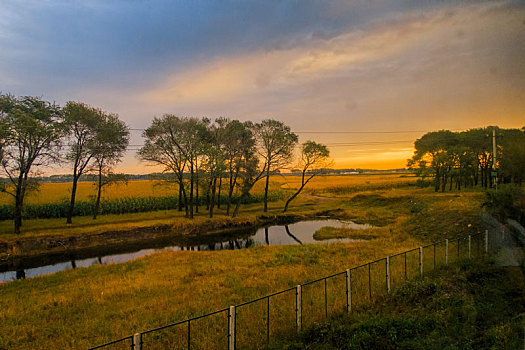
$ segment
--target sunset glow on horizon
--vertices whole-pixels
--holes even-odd
[[[132,173],[145,173],[161,170],[147,166],[136,158],[134,150],[142,144],[141,130],[149,126],[153,117],[165,114],[214,118],[221,116],[234,119],[257,121],[268,118],[280,119],[298,133],[300,143],[310,139],[329,145],[335,168],[393,169],[406,167],[406,160],[412,156],[414,141],[429,131],[444,129],[459,130],[497,125],[506,128],[525,127],[525,3],[521,1],[409,2],[402,1],[262,2],[158,2],[89,0],[85,1],[8,1],[0,5],[0,92],[38,97],[64,105],[69,100],[80,101],[117,114],[133,129],[130,150],[116,171]]]

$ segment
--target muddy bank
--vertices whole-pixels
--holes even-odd
[[[120,247],[127,249],[131,245],[138,246],[149,246],[157,244],[162,244],[164,240],[169,239],[184,244],[184,239],[190,237],[216,235],[241,229],[251,228],[255,229],[262,226],[278,224],[285,224],[318,217],[342,218],[344,211],[335,210],[305,215],[284,214],[278,215],[263,215],[250,219],[224,219],[218,220],[210,219],[203,222],[195,223],[190,221],[176,224],[139,227],[128,230],[118,230],[89,234],[83,234],[65,237],[56,235],[36,237],[23,237],[13,242],[0,242],[0,265],[4,265],[9,260],[68,254],[88,254],[97,249],[109,249],[114,250]]]

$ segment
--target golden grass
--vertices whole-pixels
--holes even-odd
[[[126,183],[119,183],[103,188],[103,198],[107,200],[128,197],[149,197],[178,196],[178,188],[176,184],[153,180],[144,180],[142,181],[130,181]],[[395,183],[410,181],[415,181],[416,177],[401,177],[401,175],[343,175],[339,176],[317,176],[307,185],[306,189],[321,189],[327,187]],[[30,204],[56,203],[70,201],[72,183],[42,183],[37,191],[28,194],[25,203]],[[271,177],[270,186],[271,191],[282,189],[296,189],[300,184],[301,178],[297,176],[276,176]],[[79,182],[75,199],[85,201],[93,200],[97,192],[93,182]],[[0,205],[12,204],[12,196],[0,192]],[[263,179],[254,186],[252,193],[263,193],[265,184]],[[227,187],[227,181],[223,179],[222,189],[226,195]]]
[[[83,348],[158,326],[242,302],[313,279],[357,265],[364,261],[374,259],[415,246],[418,242],[408,237],[396,237],[392,236],[371,242],[337,245],[277,246],[256,248],[237,251],[203,252],[166,252],[152,255],[129,263],[85,268],[60,272],[49,276],[17,281],[0,286],[0,301],[2,332],[0,347],[14,349],[52,348],[69,349]],[[293,310],[293,303],[284,303],[282,308]],[[204,337],[194,329],[195,340]],[[264,329],[263,325],[247,320],[254,326]]]
[[[377,238],[370,241],[345,244],[259,247],[246,250],[210,252],[163,252],[127,263],[105,266],[93,266],[0,285],[0,322],[2,329],[0,336],[0,348],[19,349],[46,348],[74,349],[83,348],[158,326],[219,309],[321,277],[379,258],[447,237],[477,233],[480,229],[476,220],[482,195],[478,192],[450,193],[435,193],[430,189],[419,189],[407,187],[354,193],[334,199],[305,195],[291,206],[291,213],[300,214],[340,208],[340,215],[361,222],[373,223],[379,226],[366,231]],[[97,226],[81,220],[65,234],[94,231],[109,227],[133,227],[151,223],[184,221],[179,212],[161,212],[105,217],[108,221]],[[216,347],[216,336],[225,342],[225,318],[211,324],[196,322],[192,331],[196,345],[206,348]],[[292,291],[271,304],[273,317],[284,315],[272,325],[272,335],[277,337],[277,326],[293,324],[294,295]],[[159,333],[162,338],[155,340],[151,334],[144,340],[150,342],[148,348],[163,348],[162,340],[178,341],[185,348],[185,328]],[[264,322],[260,311],[245,314],[244,332],[254,331],[258,337],[264,335]],[[305,291],[305,306],[305,313],[323,315],[322,293]],[[369,271],[361,269],[355,272],[357,293],[356,303],[361,304],[367,300],[365,277]],[[372,275],[379,276],[372,286],[376,290],[384,290],[384,263],[374,264]],[[334,295],[344,295],[344,289],[328,284],[330,306],[339,309],[344,306]],[[261,204],[254,204],[243,208],[243,217],[254,217],[261,214]],[[418,274],[417,253],[409,258],[409,274],[413,276]],[[282,209],[283,202],[271,203],[271,212],[278,214]],[[62,230],[51,225],[36,232],[43,234]],[[202,213],[195,220],[196,224],[207,219]],[[394,281],[403,279],[399,274],[392,272]],[[228,220],[220,212],[216,220]],[[264,309],[264,305],[257,304],[249,307]],[[255,343],[242,343],[253,348]],[[242,342],[250,340],[244,335]],[[323,288],[317,284],[313,288]]]

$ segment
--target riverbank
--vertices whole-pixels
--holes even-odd
[[[25,221],[24,232],[20,235],[0,233],[0,260],[34,257],[46,255],[80,253],[87,250],[115,248],[123,245],[138,244],[166,238],[174,238],[183,242],[185,238],[219,233],[223,231],[299,221],[322,216],[337,219],[351,220],[361,224],[370,224],[376,227],[365,233],[373,238],[382,234],[379,229],[388,228],[391,232],[395,224],[403,223],[397,230],[401,229],[424,239],[435,240],[444,235],[451,237],[462,234],[475,233],[481,230],[476,218],[482,196],[477,192],[468,192],[460,194],[437,194],[425,189],[413,189],[405,190],[393,189],[389,191],[362,192],[341,198],[319,197],[307,195],[295,202],[287,213],[282,213],[283,202],[273,202],[268,213],[262,213],[261,204],[246,205],[239,216],[234,218],[225,215],[224,209],[218,209],[214,218],[209,219],[206,212],[197,214],[194,219],[184,218],[182,213],[175,210],[104,216],[95,221],[87,217],[76,217],[73,225],[66,225],[62,219],[38,219]]]

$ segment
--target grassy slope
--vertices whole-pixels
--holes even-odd
[[[462,262],[434,272],[424,279],[411,282],[397,290],[371,308],[362,309],[350,316],[343,315],[332,318],[329,322],[311,327],[303,332],[295,342],[275,344],[275,348],[294,349],[486,349],[519,349],[523,347],[525,339],[525,279],[520,268],[503,268],[481,263]]]

